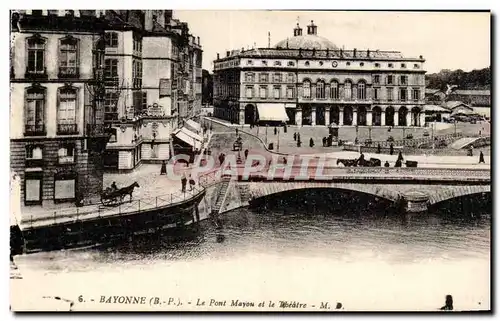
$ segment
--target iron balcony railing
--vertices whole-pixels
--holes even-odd
[[[39,125],[25,125],[25,136],[45,136],[46,134],[45,125],[41,124],[37,124]]]
[[[78,134],[78,128],[77,124],[73,123],[74,124],[58,124],[57,127],[57,134],[60,135],[67,135]]]

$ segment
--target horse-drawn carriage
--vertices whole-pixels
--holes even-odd
[[[129,195],[131,202],[133,192],[135,187],[140,187],[138,183],[135,182],[129,186],[119,189],[111,187],[106,188],[101,194],[101,201],[102,205],[107,206],[116,206],[123,203],[124,196]]]
[[[233,151],[241,151],[242,149],[242,141],[241,137],[238,137],[234,143],[233,144]]]

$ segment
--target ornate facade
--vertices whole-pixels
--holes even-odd
[[[424,57],[409,58],[396,51],[364,50],[343,50],[325,38],[318,36],[318,27],[311,21],[306,35],[302,35],[302,28],[297,24],[293,36],[278,42],[274,48],[264,48],[227,52],[224,58],[218,56],[214,63],[214,113],[217,117],[241,124],[247,124],[257,121],[264,122],[269,121],[300,125],[324,126],[334,123],[340,126],[425,126],[424,104],[425,82]]]

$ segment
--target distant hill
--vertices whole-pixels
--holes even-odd
[[[454,85],[458,85],[458,89],[482,89],[482,90],[491,88],[491,71],[490,67],[478,70],[473,70],[470,72],[465,72],[461,69],[452,71],[447,69],[442,69],[439,73],[429,74],[426,75],[426,87],[429,88],[445,90],[447,89],[447,84]]]

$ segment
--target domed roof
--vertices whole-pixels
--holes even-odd
[[[289,37],[279,42],[275,45],[275,48],[292,49],[308,49],[325,50],[327,49],[334,50],[339,48],[336,45],[326,38],[311,34],[306,34],[308,35],[304,35]]]

